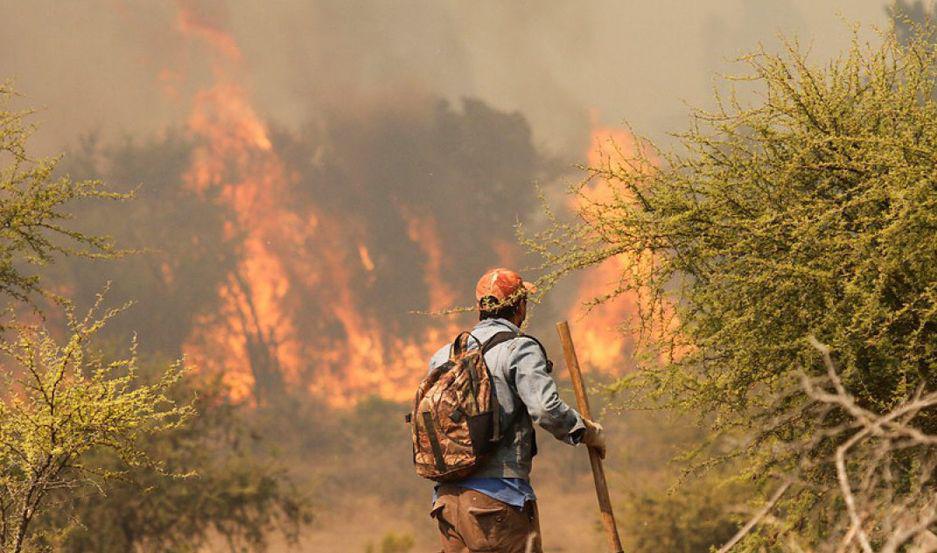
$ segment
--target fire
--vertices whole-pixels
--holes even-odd
[[[441,270],[445,261],[442,252],[442,246],[439,241],[435,219],[431,217],[416,217],[405,213],[404,217],[408,222],[408,237],[421,248],[426,255],[427,261],[424,270],[424,281],[430,293],[430,311],[441,311],[455,304],[456,294],[445,283],[441,275]]]
[[[353,223],[312,206],[297,207],[290,199],[295,183],[273,145],[267,125],[252,106],[249,93],[233,78],[242,56],[236,42],[221,29],[205,21],[185,5],[181,6],[177,29],[186,37],[207,47],[214,59],[212,85],[195,95],[187,127],[197,143],[185,181],[195,191],[230,208],[233,214],[227,232],[242,239],[243,250],[239,262],[218,294],[223,304],[220,312],[199,322],[184,348],[188,357],[204,370],[221,372],[235,399],[261,400],[285,387],[303,388],[335,405],[345,405],[366,394],[376,394],[396,400],[409,399],[429,356],[457,330],[452,324],[427,329],[417,338],[404,339],[396,336],[362,307],[355,289],[376,267],[372,253]],[[425,282],[431,310],[452,305],[456,296],[439,275],[445,261],[433,217],[404,212],[409,236],[425,253]]]
[[[517,266],[518,248],[516,244],[502,239],[495,239],[492,243],[492,248],[497,255],[498,261],[497,265],[503,267],[513,267]]]
[[[389,319],[370,303],[381,294],[373,289],[396,252],[381,251],[376,236],[387,229],[371,227],[354,213],[336,213],[309,197],[296,201],[304,183],[277,150],[277,142],[239,78],[242,56],[237,42],[228,34],[182,2],[177,27],[179,34],[211,53],[211,82],[192,96],[187,127],[195,145],[184,182],[206,201],[215,202],[232,213],[225,232],[239,245],[238,260],[219,290],[220,309],[198,321],[183,348],[187,356],[202,370],[220,373],[234,398],[261,403],[289,388],[321,398],[334,406],[345,406],[371,393],[393,400],[409,400],[431,354],[460,330],[457,321],[435,319],[409,325]],[[406,239],[420,255],[420,278],[405,282],[422,295],[431,312],[464,303],[444,275],[453,270],[439,231],[441,222],[430,208],[393,204],[387,207],[398,215]],[[638,307],[635,299],[624,295],[580,319],[578,303],[569,314],[585,365],[616,375],[627,365],[626,356],[633,342],[616,328]],[[584,275],[576,295],[580,303],[616,283],[625,269],[641,261],[620,256]],[[620,148],[634,148],[633,136],[615,129],[596,128],[590,149],[590,164],[598,164],[612,138]],[[492,238],[492,260],[511,267],[519,257],[518,247]],[[181,74],[166,70],[161,79],[172,82],[172,95],[183,89]],[[586,193],[593,198],[608,192],[597,182]],[[314,154],[319,161],[329,148],[320,148]]]
[[[598,294],[605,294],[619,289],[632,271],[641,270],[647,266],[649,259],[620,254],[585,272],[578,284],[575,301],[567,313],[568,318],[575,322],[570,327],[584,366],[611,375],[620,374],[632,364],[628,356],[635,348],[634,340],[626,331],[629,322],[640,308],[640,299],[634,293],[626,293],[587,309]],[[589,167],[600,167],[621,158],[636,157],[640,146],[635,136],[626,130],[598,125],[593,115],[593,128],[587,155]],[[587,202],[600,202],[612,200],[614,184],[602,179],[595,179],[585,185],[581,196],[571,197],[569,208],[578,212]],[[653,171],[653,164],[643,170]]]
[[[359,244],[358,249],[362,265],[367,272],[374,272],[375,266],[372,260],[368,248],[363,244]]]

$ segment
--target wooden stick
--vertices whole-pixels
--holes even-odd
[[[622,547],[614,517],[606,479],[602,462],[597,450],[589,446],[588,450],[602,521],[611,551],[615,553],[623,553]],[[580,414],[584,417],[592,420],[591,412],[577,357],[567,321],[558,322],[556,326],[563,348],[565,360],[572,382]]]

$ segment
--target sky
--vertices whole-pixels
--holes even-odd
[[[527,1],[506,2],[317,0],[229,1],[208,0],[196,4],[206,17],[234,38],[243,56],[242,79],[265,118],[287,127],[303,125],[325,111],[346,110],[422,95],[450,98],[475,97],[498,109],[519,112],[530,122],[537,145],[561,156],[587,145],[589,126],[629,124],[637,133],[657,139],[684,126],[690,106],[706,106],[717,74],[740,70],[730,61],[762,44],[777,49],[779,35],[799,38],[820,62],[848,44],[852,23],[862,24],[865,35],[888,23],[883,0],[589,1],[585,2]],[[13,81],[23,104],[40,109],[34,146],[47,153],[74,145],[81,136],[94,132],[103,137],[142,136],[182,124],[189,110],[182,87],[197,87],[210,71],[204,52],[178,39],[177,2],[146,0],[4,0],[0,20],[0,78]]]

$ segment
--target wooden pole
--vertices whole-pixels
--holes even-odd
[[[588,450],[602,521],[611,551],[615,553],[623,553],[622,547],[614,517],[602,461],[597,451],[590,446]],[[558,322],[556,326],[563,348],[565,360],[571,379],[580,414],[584,417],[593,420],[578,360],[567,321]]]

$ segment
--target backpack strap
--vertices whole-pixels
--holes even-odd
[[[470,339],[474,339],[478,345],[482,356],[495,346],[515,338],[519,335],[511,331],[503,331],[495,334],[483,343],[475,336],[467,331],[463,331],[456,336],[450,349],[449,363],[454,363],[467,351]],[[500,442],[503,436],[501,431],[502,427],[500,404],[492,381],[492,391],[491,396],[492,400],[493,422],[492,442]],[[474,393],[475,383],[473,373],[469,373]]]
[[[468,331],[463,331],[457,335],[452,344],[449,359],[451,361],[456,361],[468,348],[469,340],[472,339],[482,347],[483,345],[480,340]]]
[[[547,355],[545,348],[539,340],[532,336],[521,333],[516,333],[512,331],[503,331],[497,333],[488,339],[485,343],[481,345],[481,350],[483,355],[495,346],[518,338],[528,338],[534,341],[540,348],[546,361],[546,370],[548,373],[552,372],[553,364]],[[493,433],[492,442],[500,442],[503,438],[500,405],[496,394],[493,394],[493,411],[494,409]]]
[[[480,346],[483,354],[488,352],[492,348],[497,345],[511,340],[518,337],[520,335],[511,331],[503,331],[495,334],[488,339],[485,343]]]
[[[488,352],[492,348],[500,344],[516,338],[528,338],[534,341],[538,346],[547,360],[548,368],[547,372],[552,372],[552,361],[550,361],[545,348],[539,340],[533,336],[522,333],[516,333],[512,331],[502,331],[495,334],[486,341],[482,342],[469,331],[462,331],[454,340],[450,352],[450,359],[453,360],[462,355],[468,348],[470,338],[478,344],[483,354]]]
[[[432,418],[432,414],[428,411],[424,411],[422,415],[425,431],[429,440],[433,454],[436,467],[440,473],[444,473],[447,469],[442,450],[436,431],[435,425]]]
[[[482,355],[486,354],[489,350],[498,345],[519,338],[529,338],[537,344],[546,360],[546,369],[547,373],[552,373],[553,363],[549,358],[543,345],[537,338],[523,333],[510,331],[502,331],[495,334],[483,343],[469,331],[463,331],[456,336],[450,349],[449,362],[454,363],[468,350],[469,340],[475,340],[479,345]],[[496,393],[492,393],[492,405],[494,413],[492,442],[496,442],[502,440],[502,423],[500,413],[500,405]]]

